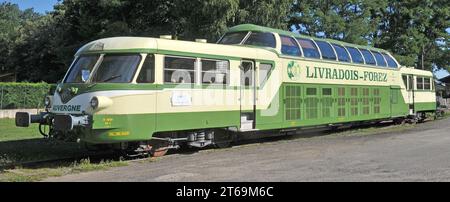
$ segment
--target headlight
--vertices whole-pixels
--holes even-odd
[[[51,103],[52,98],[50,96],[46,96],[48,97],[45,97],[44,102],[45,107],[47,108],[51,108],[52,102]]]
[[[95,110],[96,109],[98,108],[99,102],[97,97],[93,97],[90,102],[91,107]]]
[[[113,102],[110,98],[103,96],[96,96],[92,98],[90,102],[90,106],[91,106],[93,110],[98,111],[96,110],[101,110],[109,107],[112,106]]]

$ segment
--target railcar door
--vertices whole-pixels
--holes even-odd
[[[255,129],[256,119],[256,96],[255,73],[255,65],[253,61],[247,60],[242,60],[240,68],[240,107],[241,129],[243,131],[248,130]]]
[[[403,78],[405,83],[407,94],[407,102],[409,105],[409,114],[413,114],[415,113],[414,98],[415,100],[414,93],[414,85],[415,87],[414,76],[412,75],[403,75]]]

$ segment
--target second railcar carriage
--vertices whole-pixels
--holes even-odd
[[[311,126],[336,126],[340,124],[396,119],[401,120],[411,116],[421,120],[427,112],[434,112],[436,107],[432,72],[403,67],[386,51],[332,40],[310,38],[289,32],[253,25],[240,25],[230,29],[216,44],[152,38],[120,37],[97,40],[86,45],[77,52],[73,63],[63,80],[57,87],[53,95],[46,97],[46,111],[38,115],[17,113],[16,126],[28,126],[31,122],[50,127],[50,136],[62,138],[72,137],[92,145],[109,145],[116,148],[162,155],[170,148],[175,148],[184,144],[195,147],[213,145],[224,146],[236,136],[259,136],[255,131],[282,131]]]

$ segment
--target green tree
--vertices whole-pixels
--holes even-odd
[[[40,16],[31,9],[23,10],[22,12],[16,4],[12,4],[7,2],[0,3],[0,73],[12,71],[14,64],[12,64],[10,60],[15,55],[11,55],[16,45],[23,40],[22,34],[24,25],[26,26],[36,20]]]
[[[380,29],[382,32],[377,46],[393,51],[402,64],[430,70],[434,68],[439,69],[445,69],[449,70],[450,53],[449,44],[449,33],[445,31],[450,25],[449,17],[450,15],[449,0],[407,0],[403,1],[394,1],[390,2],[384,15],[384,19]]]
[[[290,22],[301,34],[312,36],[330,38],[346,41],[346,42],[364,45],[370,44],[376,35],[378,26],[381,20],[382,9],[386,8],[387,3],[386,0],[351,0],[347,1],[341,0],[306,0],[304,1],[296,1],[291,9]]]

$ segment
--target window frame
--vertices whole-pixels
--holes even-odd
[[[229,60],[225,60],[206,58],[196,58],[199,59],[195,62],[198,63],[199,73],[200,78],[198,79],[200,83],[198,84],[209,86],[209,85],[222,86],[230,86],[231,84],[231,63]],[[227,67],[226,82],[225,84],[215,83],[204,83],[203,78],[203,73],[205,72],[203,69],[203,60],[209,61],[222,62],[227,62],[228,66]],[[197,85],[197,82],[196,83]]]
[[[388,66],[387,62],[385,58],[381,53],[381,52],[370,50],[369,51],[371,52],[375,59],[378,67],[386,67],[384,68],[388,67]],[[376,54],[379,54],[383,60],[385,64],[385,66],[380,66],[380,64],[378,64],[378,60],[376,56]]]
[[[296,39],[296,38],[290,36],[284,35],[279,34],[280,40],[281,49],[280,51],[282,55],[290,56],[295,57],[303,57],[303,51],[299,43]],[[292,40],[293,40],[294,44],[295,44],[299,51],[299,55],[292,55],[283,53],[283,39],[281,38],[285,37],[283,38],[288,38]]]
[[[103,53],[99,59],[99,63],[94,66],[93,71],[91,74],[91,76],[88,81],[90,82],[88,83],[110,84],[126,84],[133,83],[135,80],[136,74],[138,70],[140,70],[143,58],[143,57],[142,53]],[[93,82],[93,79],[96,75],[106,56],[112,56],[110,55],[119,56],[135,55],[139,56],[139,62],[138,62],[130,81],[128,82]]]
[[[307,38],[295,37],[297,38],[295,38],[300,47],[302,51],[302,57],[312,59],[322,59],[322,55],[320,50],[317,44],[314,40]],[[302,46],[300,42],[301,40],[306,41],[308,41],[312,43],[315,47],[316,52],[318,53],[318,57],[307,57],[305,53],[305,49]]]
[[[369,49],[359,48],[358,48],[362,55],[364,59],[365,63],[365,65],[373,66],[377,66],[377,62],[374,55],[373,55]],[[364,51],[366,51],[371,55],[373,60],[375,63],[373,64],[368,64],[364,54]]]
[[[337,57],[337,61],[347,63],[352,63],[352,58],[350,54],[346,48],[345,47],[345,46],[335,43],[330,43],[333,48],[335,51]],[[339,59],[339,55],[337,50],[335,46],[337,46],[343,49],[343,51],[347,54],[349,61],[342,61]]]
[[[163,58],[163,63],[162,65],[163,69],[162,74],[163,72],[163,83],[165,84],[180,85],[195,85],[198,83],[197,80],[198,74],[197,76],[198,70],[198,58],[196,57],[181,56],[173,55],[164,55]],[[194,65],[193,72],[194,78],[190,78],[193,80],[191,83],[180,83],[176,82],[176,83],[171,82],[167,82],[165,78],[166,66],[166,58],[168,57],[177,58],[190,59],[194,60]],[[168,69],[171,70],[184,70],[189,71],[191,70],[181,69]]]
[[[424,87],[424,77],[420,76],[416,76],[416,90],[425,90]],[[423,86],[421,87],[423,88],[419,88],[419,85]],[[422,82],[419,82],[419,78],[421,81]]]
[[[155,54],[150,54],[150,53],[145,55],[144,61],[142,61],[141,60],[142,64],[139,69],[137,73],[136,71],[135,80],[134,78],[135,83],[140,84],[155,84],[156,80],[156,58]],[[153,60],[153,69],[152,82],[138,82],[138,79],[144,67],[145,63],[146,63],[149,56],[151,56]]]
[[[429,77],[423,77],[423,87],[425,88],[422,88],[426,91],[431,91],[432,89],[431,80],[433,80]],[[426,88],[426,85],[428,85],[428,88]],[[428,82],[425,81],[428,79]]]
[[[336,52],[333,47],[329,42],[321,40],[314,40],[316,43],[319,49],[322,54],[321,55],[321,59],[324,60],[334,61],[338,61],[338,58]],[[322,50],[319,44],[319,42],[321,42],[327,44],[330,48],[331,46],[331,49],[333,52],[335,58],[334,59],[330,58],[326,58],[322,57],[325,55],[322,52]]]
[[[265,85],[269,79],[272,73],[275,68],[275,65],[272,63],[264,62],[260,62],[257,69],[258,69],[258,87],[262,87],[265,86]],[[264,65],[270,65],[270,68],[263,80],[262,82],[261,79],[261,66]]]
[[[244,45],[260,47],[272,48],[276,48],[277,46],[277,41],[275,36],[274,33],[270,32],[251,31],[250,31],[247,36],[243,39],[241,44],[239,45]],[[255,33],[270,34],[273,38],[274,42],[273,46],[263,46],[250,44],[246,44],[248,40],[249,40],[253,33]]]
[[[238,31],[236,32],[232,32],[226,33],[216,42],[217,44],[226,45],[242,45],[242,44],[248,37],[251,32],[252,31]],[[243,37],[239,43],[233,44],[224,44],[220,42],[226,37],[224,36],[227,36],[229,34],[234,34],[237,33],[246,33],[244,37]]]
[[[355,64],[361,64],[365,65],[366,64],[365,59],[362,53],[358,48],[349,46],[344,46],[347,50],[352,60],[352,63]],[[355,62],[353,56],[350,51],[349,49],[353,49],[357,51],[359,54],[360,57],[361,55],[362,63],[358,62]]]
[[[91,83],[92,76],[96,70],[103,60],[103,56],[106,54],[84,54],[77,56],[72,63],[65,75],[62,81],[62,83],[73,84],[82,84]],[[92,69],[91,75],[87,81],[83,83],[73,82],[67,82],[68,77],[73,70],[75,64],[77,64],[77,63],[81,57],[90,57],[93,56],[98,56],[97,60],[92,68]]]
[[[388,68],[393,68],[395,69],[399,67],[400,66],[399,64],[393,56],[387,53],[381,53],[384,58],[385,58],[387,65]],[[395,67],[390,66],[387,58],[385,57],[389,57],[392,61],[393,63],[394,61]]]

